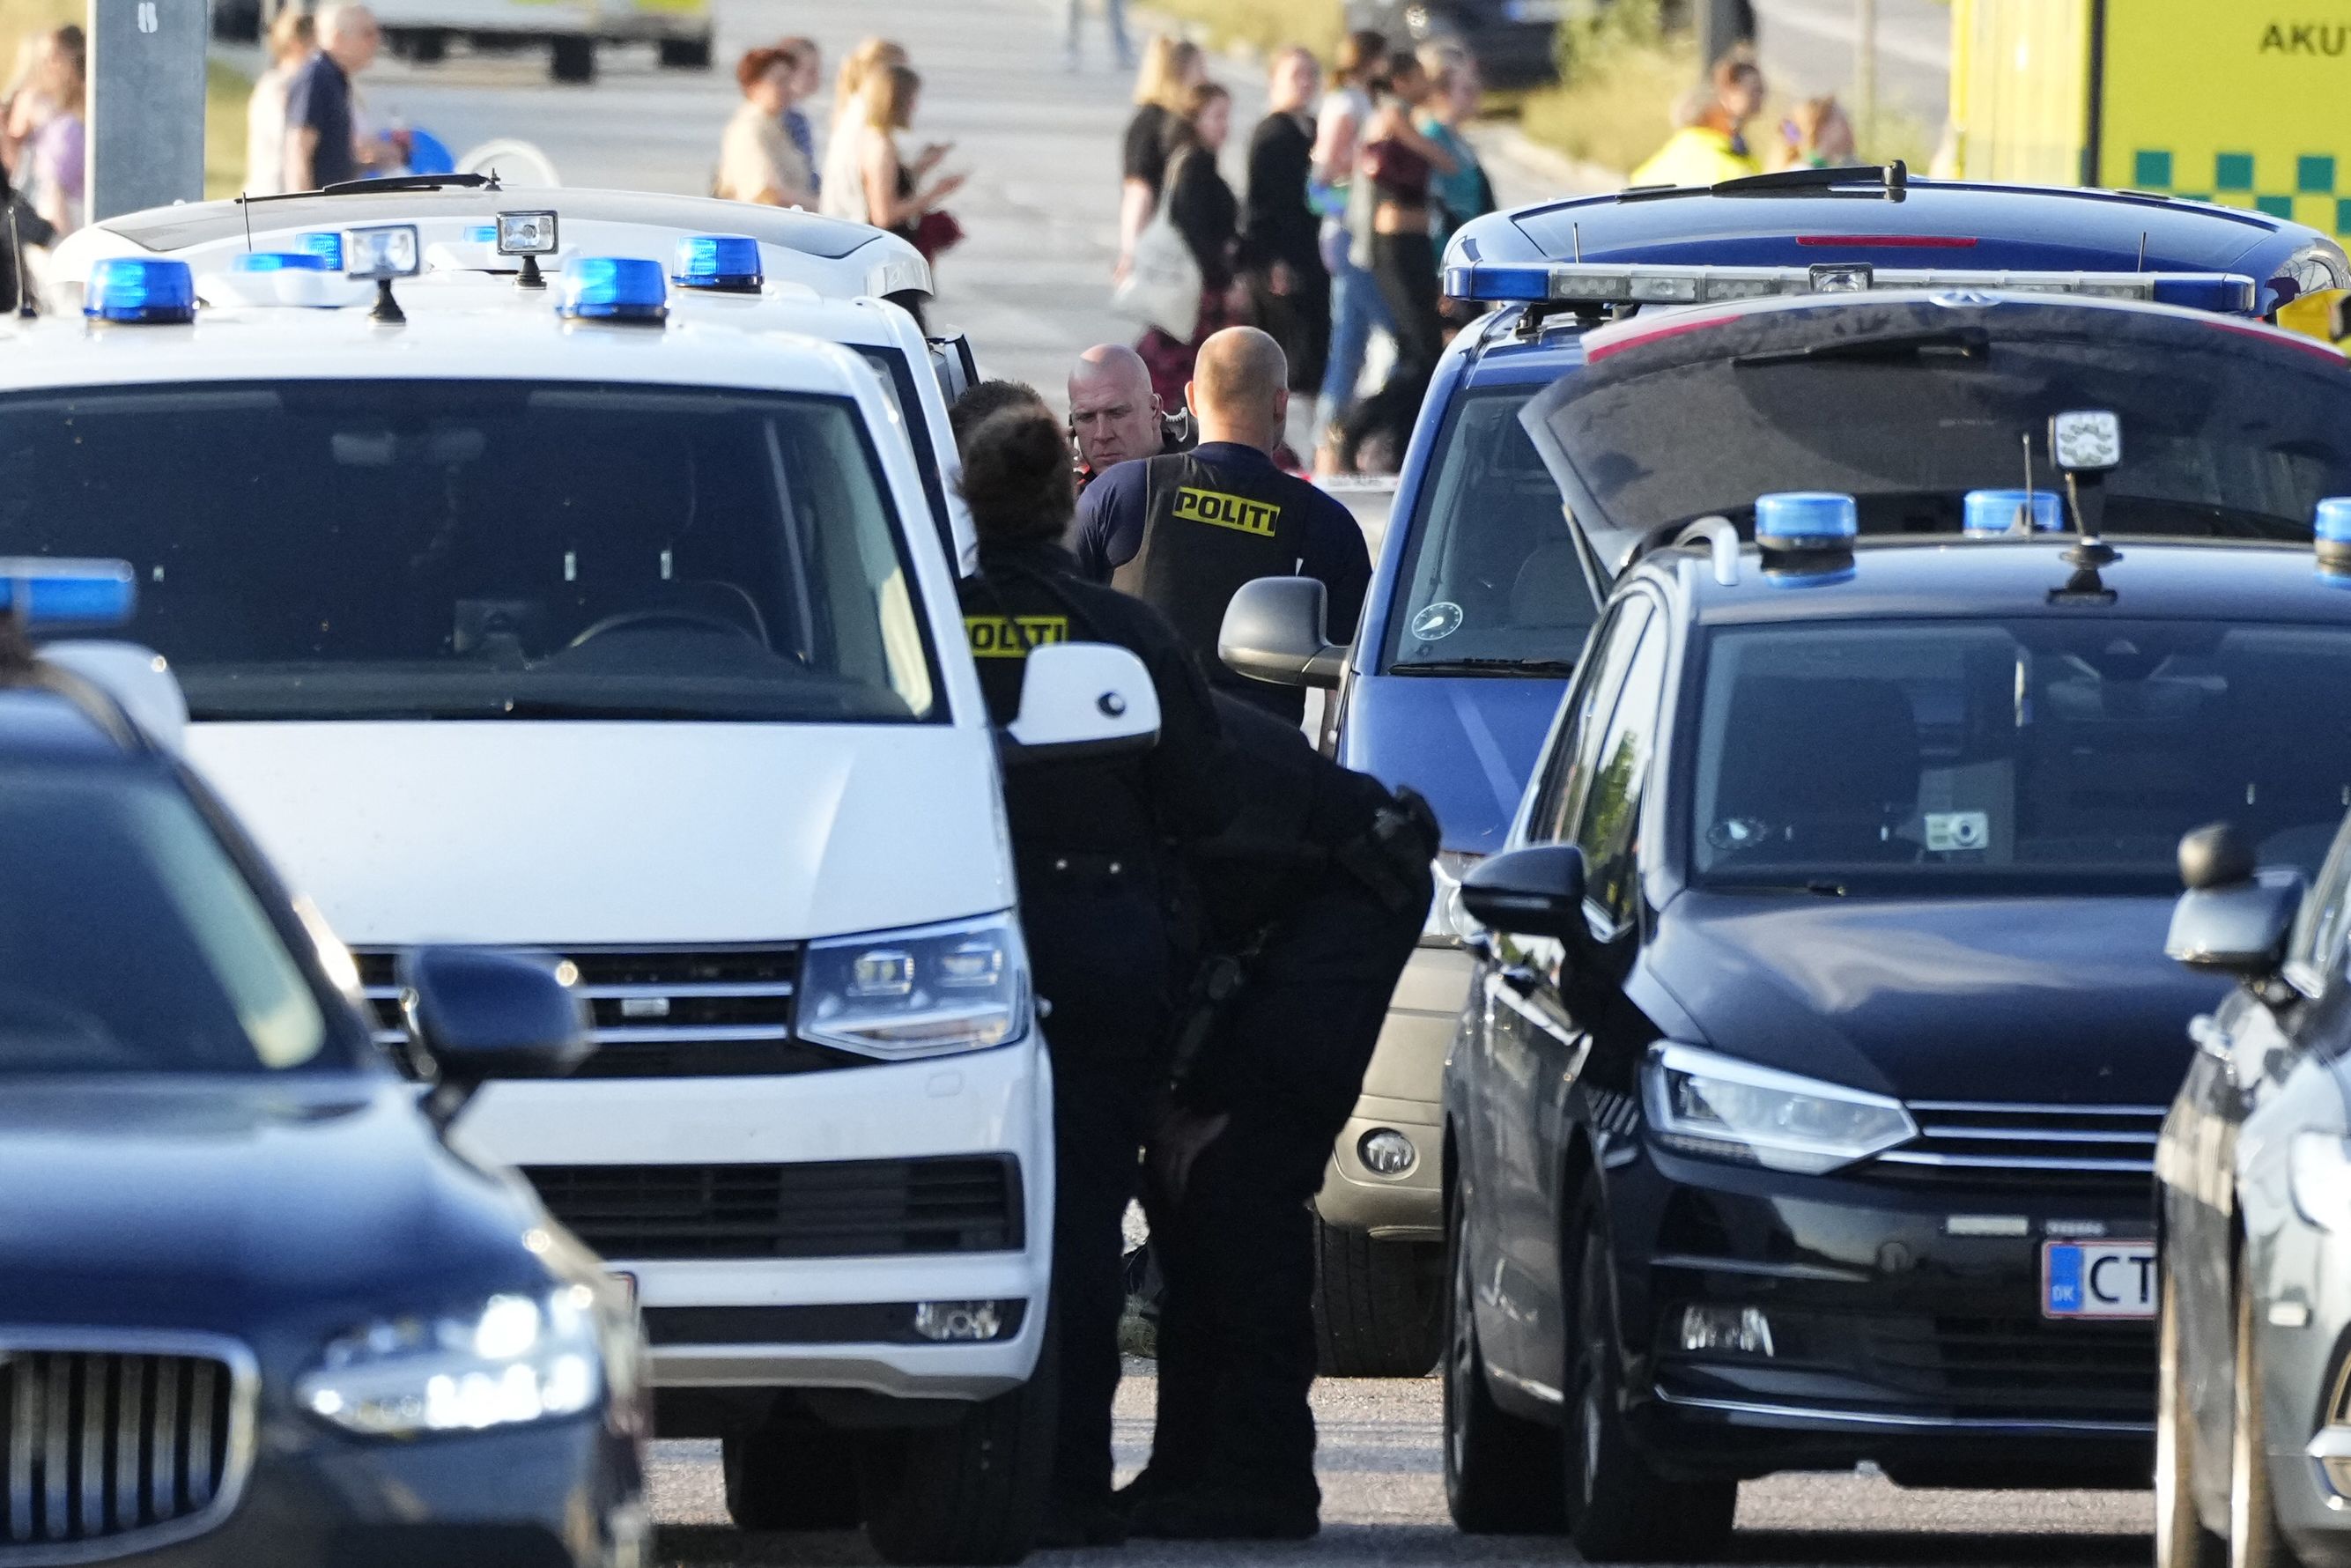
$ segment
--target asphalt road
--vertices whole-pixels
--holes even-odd
[[[2011,1565],[2144,1564],[2151,1553],[2149,1494],[2130,1492],[1907,1492],[1873,1476],[1779,1477],[1744,1487],[1730,1563],[1818,1568],[2002,1568]],[[1447,1519],[1441,1482],[1441,1419],[1438,1385],[1426,1380],[1326,1382],[1316,1385],[1325,1529],[1311,1544],[1253,1548],[1136,1542],[1122,1550],[1040,1554],[1039,1563],[1082,1568],[1135,1565],[1376,1564],[1390,1568],[1443,1564],[1546,1563],[1571,1559],[1565,1548],[1542,1541],[1463,1538]],[[678,1442],[655,1445],[653,1501],[662,1526],[658,1562],[697,1568],[747,1568],[753,1564],[862,1564],[875,1562],[859,1536],[745,1536],[726,1524],[715,1443]],[[1139,1469],[1147,1448],[1153,1385],[1148,1363],[1134,1362],[1121,1392],[1118,1435],[1123,1469]]]
[[[720,0],[720,57],[793,31],[819,37],[831,64],[863,34],[880,31],[905,42],[927,84],[915,140],[952,140],[973,181],[954,205],[971,239],[941,265],[938,319],[967,329],[989,371],[1027,379],[1057,397],[1069,360],[1088,343],[1133,334],[1105,308],[1115,231],[1117,138],[1127,112],[1125,79],[1092,51],[1084,71],[1067,71],[1050,15],[1040,0]],[[730,73],[661,73],[648,57],[618,54],[591,88],[553,86],[537,57],[453,58],[423,70],[386,61],[364,84],[378,110],[434,131],[458,149],[504,135],[529,139],[551,155],[566,183],[689,192],[705,189],[720,129],[737,99]],[[1759,1564],[2136,1564],[2147,1559],[2150,1506],[2145,1493],[1907,1493],[1876,1477],[1776,1478],[1744,1490],[1734,1561]],[[1318,1387],[1326,1531],[1312,1545],[1255,1550],[1154,1546],[1043,1559],[1071,1563],[1524,1563],[1565,1557],[1563,1550],[1534,1541],[1471,1541],[1454,1532],[1443,1510],[1438,1385],[1427,1380],[1327,1383]],[[746,1537],[726,1521],[715,1442],[655,1445],[653,1500],[662,1529],[658,1560],[678,1565],[872,1563],[859,1536]],[[1792,55],[1824,74],[1834,66],[1837,6],[1825,0],[1766,0]],[[1567,174],[1489,138],[1489,164],[1507,204],[1564,191]],[[1121,1396],[1121,1463],[1138,1469],[1147,1446],[1152,1387],[1148,1363],[1136,1363]],[[1248,126],[1262,110],[1255,64],[1225,59],[1215,73],[1236,90],[1238,123]]]

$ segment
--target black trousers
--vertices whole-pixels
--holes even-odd
[[[1392,444],[1391,461],[1399,464],[1444,348],[1437,260],[1432,237],[1424,232],[1372,236],[1372,271],[1394,325],[1397,360],[1382,388],[1356,406],[1343,426],[1343,440],[1350,455],[1364,442],[1384,436]]]
[[[1424,868],[1420,901],[1394,909],[1344,873],[1332,872],[1270,937],[1231,1019],[1231,1047],[1245,1059],[1267,1064],[1231,1110],[1229,1125],[1196,1161],[1179,1206],[1160,1190],[1147,1193],[1155,1249],[1166,1283],[1158,1333],[1158,1404],[1150,1482],[1155,1489],[1216,1488],[1290,1504],[1320,1505],[1313,1469],[1315,1431],[1307,1398],[1317,1362],[1311,1307],[1315,1273],[1310,1201],[1321,1184],[1332,1145],[1353,1106],[1396,981],[1417,940],[1426,908]]]
[[[1054,1072],[1054,1130],[1057,1194],[1052,1252],[1059,1411],[1053,1489],[1055,1502],[1077,1510],[1106,1504],[1112,1490],[1112,1405],[1122,1369],[1116,1338],[1124,1303],[1123,1218],[1138,1188],[1146,1118],[1165,1080],[1180,946],[1157,894],[1142,879],[1127,877],[1123,884],[1089,886],[1037,875],[1023,866],[1022,915],[1039,993],[1052,1005],[1044,1025]]]
[[[1278,340],[1288,361],[1289,384],[1292,392],[1311,396],[1319,392],[1327,359],[1331,331],[1331,280],[1318,256],[1302,265],[1291,262],[1292,289],[1287,296],[1273,293],[1270,267],[1256,270],[1249,276],[1259,325]]]

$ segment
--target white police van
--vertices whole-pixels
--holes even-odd
[[[660,270],[639,258],[574,258],[538,307],[402,310],[391,276],[418,265],[418,235],[405,227],[343,235],[373,308],[196,308],[186,265],[151,257],[102,261],[84,298],[88,319],[0,322],[0,553],[115,557],[133,563],[141,606],[128,634],[169,656],[187,694],[189,753],[352,946],[388,1050],[401,1050],[390,955],[423,940],[553,952],[595,1008],[599,1053],[570,1081],[496,1085],[467,1112],[462,1134],[486,1155],[523,1168],[553,1212],[638,1292],[653,1349],[659,1432],[726,1438],[729,1505],[747,1527],[864,1523],[888,1559],[984,1562],[1019,1556],[1042,1501],[1050,1391],[1027,1387],[1045,1333],[1052,1198],[1050,1082],[1017,922],[998,759],[1148,745],[1158,719],[1148,675],[1123,650],[1075,643],[1032,658],[1019,720],[993,731],[963,639],[952,574],[883,389],[866,364],[839,346],[670,314]]]
[[[763,324],[849,345],[872,365],[901,410],[931,511],[965,565],[972,554],[971,525],[956,486],[960,471],[946,410],[978,376],[969,342],[958,332],[926,334],[901,307],[920,305],[933,289],[928,262],[905,239],[881,230],[789,209],[651,193],[501,186],[491,175],[458,174],[357,182],[334,192],[174,205],[121,215],[83,228],[63,241],[44,270],[43,292],[54,309],[78,311],[84,278],[104,257],[168,256],[187,261],[197,275],[200,297],[307,304],[343,298],[340,235],[352,225],[413,225],[419,233],[422,271],[432,281],[512,282],[520,276],[557,279],[572,256],[635,256],[671,265],[681,244],[718,235],[757,246],[757,265],[719,281],[713,274],[672,305],[743,316],[756,298],[770,307]],[[277,277],[275,295],[217,286],[242,256],[282,265],[294,256],[310,256],[328,277]]]

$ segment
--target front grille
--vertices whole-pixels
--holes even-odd
[[[1908,1106],[1920,1129],[1918,1137],[1877,1157],[1871,1168],[1899,1179],[1972,1185],[2023,1185],[2064,1190],[2144,1188],[2152,1177],[2156,1145],[2166,1113],[2164,1107],[2042,1105],[2009,1103],[1913,1101]]]
[[[143,1354],[28,1336],[22,1347],[0,1335],[0,1563],[85,1561],[149,1549],[209,1529],[234,1508],[250,1461],[255,1381],[244,1353],[219,1346],[216,1354]]]
[[[560,954],[577,970],[576,988],[590,1003],[597,1050],[572,1076],[611,1078],[785,1074],[874,1064],[872,1059],[794,1040],[791,1019],[801,951],[789,945],[738,947],[622,950],[580,949]],[[378,1041],[398,1052],[407,1046],[395,977],[395,953],[375,950],[356,953],[366,997],[376,1014]]]
[[[754,1258],[814,1259],[1013,1250],[1023,1246],[1021,1180],[1018,1161],[1008,1155],[900,1160],[778,1164],[535,1166],[524,1169],[550,1213],[596,1252],[614,1260]]]
[[[2011,1316],[1893,1316],[1870,1319],[1862,1340],[1880,1385],[1960,1416],[2143,1421],[2152,1415],[2155,1389],[2155,1344],[2152,1326],[2143,1322],[2053,1321],[2020,1314]]]

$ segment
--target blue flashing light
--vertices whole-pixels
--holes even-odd
[[[2259,290],[2252,277],[2223,274],[2157,275],[2152,280],[2151,297],[2156,302],[2213,313],[2244,316],[2257,315]]]
[[[230,262],[230,271],[240,273],[327,272],[330,270],[329,261],[324,256],[310,251],[264,251],[234,255]]]
[[[2329,497],[2316,502],[2314,521],[2314,538],[2325,543],[2351,545],[2351,497]]]
[[[164,324],[191,322],[196,310],[192,271],[186,263],[176,259],[120,256],[100,259],[93,266],[85,292],[84,315],[91,319],[117,323]]]
[[[494,224],[471,225],[465,232],[466,243],[495,245],[497,238],[497,228]]]
[[[340,231],[308,231],[297,235],[297,246],[304,252],[322,258],[324,270],[340,273],[343,269],[343,247]]]
[[[135,576],[128,561],[21,557],[0,559],[0,612],[28,631],[116,626],[130,622],[136,609]]]
[[[590,256],[574,259],[564,268],[562,290],[557,305],[559,314],[568,319],[660,322],[666,316],[666,286],[660,263],[649,259],[632,257]]]
[[[1825,492],[1783,492],[1759,496],[1755,504],[1755,528],[1758,545],[1765,550],[1804,552],[1847,551],[1858,532],[1857,507],[1851,495]]]
[[[676,242],[670,277],[678,287],[695,289],[742,292],[756,292],[763,283],[763,264],[757,241],[747,236],[725,235],[700,235],[683,237]]]
[[[1447,267],[1444,274],[1444,294],[1451,298],[1497,303],[1540,301],[1552,298],[1552,270],[1548,263],[1511,265],[1490,264]]]
[[[2029,531],[2036,533],[2063,531],[2066,526],[2062,498],[2053,490],[1980,489],[1969,492],[1964,498],[1964,532],[1976,538],[2011,534],[2020,511],[2030,506],[2031,520]]]

